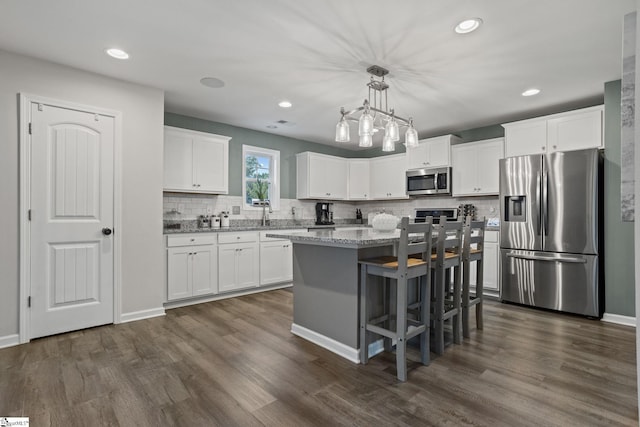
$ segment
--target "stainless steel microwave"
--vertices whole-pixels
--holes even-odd
[[[451,194],[451,167],[443,167],[441,168],[432,168],[414,169],[406,171],[406,193],[409,195],[444,195]]]

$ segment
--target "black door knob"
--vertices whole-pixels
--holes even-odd
[[[106,228],[106,227],[102,229],[102,234],[106,236],[111,235],[112,233],[112,229],[108,228]]]

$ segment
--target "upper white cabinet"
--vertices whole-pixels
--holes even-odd
[[[596,106],[583,109],[536,118],[502,125],[505,129],[505,157],[535,154],[543,154],[558,151],[568,151],[591,148],[604,148],[603,129],[603,122],[604,106]]]
[[[223,136],[165,126],[164,139],[164,190],[178,192],[228,194],[228,146],[230,138]]]
[[[348,185],[349,165],[347,159],[338,157],[310,152],[296,154],[297,194],[297,199],[311,199],[340,200],[347,199]]]
[[[503,138],[492,139],[461,144],[451,147],[452,159],[452,193],[453,197],[464,196],[490,195],[499,193],[499,160],[504,157],[504,142]]]
[[[349,169],[348,192],[348,200],[366,200],[370,198],[370,159],[348,159]]]
[[[407,164],[407,169],[413,169],[450,166],[450,149],[452,145],[461,141],[458,137],[451,135],[446,135],[418,141],[420,142],[417,148],[407,148],[406,152]]]
[[[370,159],[370,187],[372,199],[397,199],[408,198],[405,187],[406,171],[406,159],[405,154],[397,154],[378,157]]]

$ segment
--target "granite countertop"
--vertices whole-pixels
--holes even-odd
[[[366,227],[358,229],[317,230],[291,233],[279,233],[275,231],[272,233],[267,233],[267,237],[285,238],[290,240],[295,243],[328,246],[359,248],[361,247],[382,246],[393,244],[399,241],[400,237],[400,230],[398,229],[387,232],[377,231],[372,228]]]
[[[163,231],[164,235],[171,234],[198,233],[216,233],[250,231],[287,230],[296,229],[305,230],[311,227],[319,227],[311,223],[307,223],[297,224],[289,222],[283,223],[277,223],[272,225],[266,226],[249,222],[250,223],[231,223],[230,227],[218,228],[197,228],[197,220],[184,223],[180,223],[180,228],[167,228],[166,223]],[[341,228],[366,227],[364,224],[342,223],[331,226],[337,229]]]

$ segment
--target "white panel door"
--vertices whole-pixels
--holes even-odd
[[[237,257],[238,245],[232,244],[218,245],[218,287],[220,292],[224,292],[233,290],[237,288],[237,276],[236,272],[237,268],[237,263],[236,259]]]
[[[238,249],[236,261],[237,261],[237,289],[251,287],[259,285],[259,248],[258,244],[247,244],[245,245],[238,245]]]
[[[31,210],[30,269],[31,285],[30,337],[34,338],[113,322],[114,273],[113,268],[113,228],[114,156],[114,118],[55,106],[32,103],[30,111],[32,129],[31,140]]]

